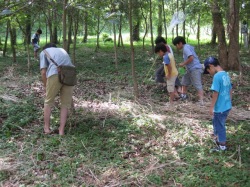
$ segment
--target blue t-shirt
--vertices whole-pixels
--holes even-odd
[[[212,84],[211,89],[212,90],[218,92],[218,97],[214,107],[214,112],[218,113],[219,112],[223,112],[232,108],[232,106],[230,94],[232,87],[229,75],[224,71],[219,71],[221,72],[218,72],[214,75]]]
[[[67,52],[62,48],[58,48],[50,47],[51,48],[47,48],[46,50],[54,61],[60,66],[61,65],[70,66],[74,66],[71,62],[70,58]],[[44,52],[42,51],[40,54],[40,69],[47,68],[46,75],[47,78],[55,74],[58,74],[57,66],[47,58]]]
[[[187,60],[189,56],[193,56],[194,58],[192,62],[186,65],[188,71],[191,71],[195,69],[202,69],[202,66],[198,57],[194,49],[194,47],[188,44],[185,44],[183,48],[183,58],[185,62]]]

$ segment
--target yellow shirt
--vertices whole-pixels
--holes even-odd
[[[168,64],[170,64],[172,69],[171,76],[171,77],[174,76],[178,76],[178,70],[177,70],[175,61],[174,56],[170,53],[166,53],[163,58],[163,59],[165,62],[165,58],[167,62],[169,58],[170,63]],[[168,69],[164,61],[163,64],[164,62],[164,68],[165,74],[167,77],[168,73]],[[165,56],[168,55],[167,57]]]

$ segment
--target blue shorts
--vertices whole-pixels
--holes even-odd
[[[228,110],[223,112],[217,113],[214,112],[213,121],[212,119],[213,125],[214,135],[218,137],[218,142],[226,142],[226,130],[225,123],[230,110],[230,109]]]

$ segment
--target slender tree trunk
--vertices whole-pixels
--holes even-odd
[[[73,59],[72,57],[73,64],[76,64],[76,50],[77,36],[79,25],[79,11],[75,10],[76,12],[74,18],[74,34],[73,49]]]
[[[57,32],[58,28],[57,30],[57,23],[56,25],[57,19],[57,15],[55,12],[53,16],[54,17],[53,32],[53,36],[52,43],[57,44],[58,44],[58,36]]]
[[[198,17],[197,30],[197,34],[198,46],[199,52],[200,50],[200,13],[198,13]]]
[[[25,44],[30,44],[31,42],[31,15],[29,14],[27,14],[26,23],[25,38]]]
[[[176,28],[176,36],[180,35],[179,34],[179,28],[177,23]],[[179,9],[179,0],[176,1],[176,7],[178,11]]]
[[[99,40],[100,36],[100,16],[98,13],[97,27],[97,33],[96,31],[97,35],[97,39],[96,46],[95,52],[96,51],[100,48],[100,44]]]
[[[138,19],[136,25],[133,25],[133,40],[135,41],[139,41],[140,39],[140,22]]]
[[[7,46],[9,31],[10,22],[8,19],[7,24],[6,30],[5,41],[3,51],[3,57],[5,57],[6,56]]]
[[[86,12],[88,11],[84,12],[84,32],[83,43],[87,43],[88,29],[88,12]]]
[[[166,42],[168,38],[167,28],[166,23],[166,17],[164,4],[164,0],[162,0],[162,9],[164,22],[164,26],[165,36]]]
[[[153,28],[152,13],[152,0],[149,0],[150,6],[150,13],[149,14],[150,18],[149,16],[150,21],[150,25],[151,39],[152,53],[154,53],[154,41],[153,32]]]
[[[186,23],[184,20],[183,25],[183,37],[186,38]],[[187,0],[183,0],[182,7],[184,13],[185,13],[186,1]]]
[[[141,6],[141,11],[143,19],[144,19],[145,29],[144,28],[145,32],[143,38],[143,51],[145,48],[145,39],[148,32],[148,17],[146,12],[145,14],[143,10]]]
[[[118,43],[118,47],[122,46],[123,48],[123,44],[122,31],[122,15],[120,15],[120,19],[119,30]]]
[[[163,14],[162,9],[162,3],[160,2],[158,2],[158,23],[157,30],[158,36],[162,36],[162,29],[163,31],[162,26],[162,21],[163,23],[162,18],[162,12]]]
[[[138,99],[139,95],[138,87],[135,71],[134,54],[133,37],[133,32],[132,13],[133,9],[132,0],[129,0],[129,19],[130,35],[130,41],[131,57],[131,63],[132,73],[133,83],[135,84],[133,84],[135,100]]]
[[[218,49],[219,59],[220,63],[223,68],[227,66],[228,62],[227,47],[226,43],[225,30],[223,23],[223,20],[221,12],[219,7],[218,4],[217,0],[213,0],[211,7],[212,9],[212,14],[213,22],[216,32],[216,33],[218,37]]]
[[[68,37],[67,48],[68,54],[70,50],[70,46],[72,43],[72,25],[73,19],[72,14],[72,9],[70,10],[71,12],[69,15],[68,13]]]
[[[225,68],[233,70],[239,70],[240,65],[239,50],[239,1],[235,0],[230,0],[229,7],[230,5],[229,12],[230,10],[229,17],[230,17],[228,30],[229,32],[229,37],[228,56],[228,66]]]
[[[11,41],[11,46],[13,57],[13,63],[16,63],[16,46],[15,48],[16,42],[16,32],[15,28],[12,28],[10,22],[8,22],[9,24],[10,37]]]
[[[66,23],[67,13],[66,8],[68,0],[64,0],[63,3],[63,14],[62,18],[63,28],[63,47],[66,51],[67,49],[67,36],[66,38],[67,32],[67,27]]]
[[[116,30],[115,23],[113,23],[113,27],[114,39],[114,48],[115,62],[116,69],[118,69],[117,53],[117,49],[116,38]]]
[[[214,25],[212,27],[212,33],[211,44],[214,45],[216,44],[216,40],[217,36],[216,31]]]

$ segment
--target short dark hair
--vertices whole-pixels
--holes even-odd
[[[208,66],[211,65],[215,66],[215,67],[220,65],[220,64],[217,58],[216,58],[212,56],[211,56],[207,58],[206,58],[204,62],[204,72],[202,73],[206,74],[210,73],[206,70],[210,67]]]
[[[47,43],[43,48],[43,50],[49,48],[53,47],[56,48],[57,47],[56,44],[52,43]]]
[[[161,36],[158,36],[155,40],[155,44],[158,45],[156,44],[162,43],[167,44],[166,40]]]
[[[176,45],[180,43],[185,44],[186,44],[185,38],[181,36],[176,36],[178,37],[174,38],[173,42],[172,40],[173,45]]]
[[[167,52],[167,49],[165,44],[164,43],[160,43],[156,45],[155,49],[155,53],[158,53],[160,50],[164,52],[164,53]]]
[[[37,33],[42,34],[42,30],[40,28],[39,30],[38,28]]]

